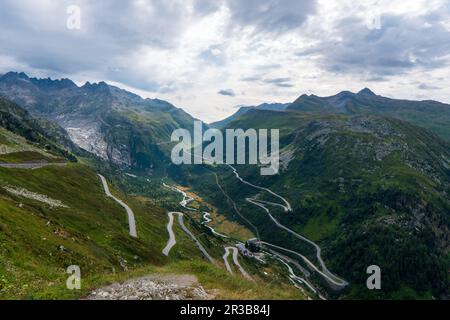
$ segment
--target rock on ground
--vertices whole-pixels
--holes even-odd
[[[126,281],[122,283],[116,283],[109,286],[94,290],[87,298],[89,300],[208,300],[214,297],[203,289],[203,287],[199,285],[196,277],[191,275],[153,275]]]

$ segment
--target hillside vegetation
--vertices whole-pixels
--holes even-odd
[[[281,223],[317,242],[322,246],[324,255],[332,270],[343,276],[351,284],[344,296],[351,298],[421,298],[444,297],[448,295],[450,204],[450,145],[429,131],[397,119],[366,115],[318,115],[290,110],[286,112],[260,111],[250,111],[231,123],[226,128],[280,128],[281,150],[281,171],[280,175],[261,177],[254,166],[236,166],[242,177],[258,185],[268,187],[287,198],[293,206],[294,214],[288,214],[274,208],[275,215]],[[314,258],[312,248],[299,242],[296,238],[277,228],[263,211],[244,200],[255,195],[255,190],[239,182],[228,168],[219,166],[210,168],[218,173],[224,188],[239,206],[246,219],[259,229],[262,238],[272,243],[298,250]],[[227,201],[215,184],[213,175],[207,170],[193,167],[186,179],[218,206],[227,207]],[[383,290],[376,292],[367,290],[365,282],[367,278],[366,268],[371,265],[379,265],[383,273]],[[239,216],[229,216],[248,226]],[[261,194],[262,200],[275,201],[269,197]],[[198,176],[202,176],[202,184],[198,183]]]
[[[224,243],[216,238],[192,216],[187,216],[185,223],[218,262],[217,266],[210,264],[205,260],[195,244],[178,226],[174,227],[177,243],[167,258],[161,253],[168,239],[167,228],[167,212],[158,200],[139,195],[127,195],[115,186],[111,179],[108,183],[112,193],[130,206],[135,215],[138,238],[131,237],[128,233],[128,220],[124,209],[112,199],[106,196],[96,170],[112,174],[107,167],[96,161],[95,171],[91,159],[80,158],[76,163],[69,162],[74,158],[64,148],[40,132],[44,131],[27,113],[14,104],[7,102],[15,111],[4,118],[5,127],[0,128],[0,161],[14,164],[30,162],[65,162],[64,166],[48,166],[36,169],[0,168],[0,299],[75,299],[85,297],[94,289],[111,283],[145,275],[162,274],[194,274],[203,286],[216,298],[239,299],[304,299],[304,295],[289,283],[281,266],[261,267],[249,259],[240,262],[255,274],[255,282],[229,275],[221,262]],[[66,286],[67,268],[73,264],[81,268],[82,290],[68,290]],[[164,191],[159,183],[158,192],[168,199],[163,206],[179,209],[179,197],[169,196],[170,191]],[[53,147],[46,148],[47,143]],[[60,157],[69,154],[67,158]]]

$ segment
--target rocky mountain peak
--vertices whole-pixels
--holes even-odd
[[[358,92],[358,95],[363,96],[369,97],[372,96],[376,96],[376,94],[368,88],[365,88]]]
[[[0,81],[5,82],[12,82],[22,80],[23,82],[23,80],[27,81],[31,79],[24,73],[22,72],[19,73],[17,72],[9,72],[0,77]]]
[[[41,89],[51,89],[55,90],[68,89],[75,89],[78,87],[77,86],[74,82],[69,79],[63,78],[65,79],[60,79],[54,80],[50,78],[44,79],[30,78],[31,82]]]
[[[93,83],[87,82],[80,88],[83,90],[87,90],[91,92],[97,93],[104,92],[110,92],[110,87],[106,82],[102,81],[98,83]]]
[[[31,78],[23,72],[9,72],[0,77],[0,82],[6,84],[14,86],[20,86],[27,82],[27,87],[33,86],[40,90],[57,90],[70,88],[71,89],[77,88],[77,86],[74,82],[66,78],[60,79],[42,78],[44,79],[36,78]]]

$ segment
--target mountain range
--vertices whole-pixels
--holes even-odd
[[[254,184],[266,187],[290,200],[294,214],[287,214],[279,209],[272,213],[282,225],[320,244],[327,260],[335,270],[353,285],[347,297],[360,298],[428,298],[448,295],[448,269],[450,225],[450,143],[429,131],[405,121],[383,116],[301,112],[289,108],[283,112],[251,110],[226,126],[226,128],[280,128],[280,174],[269,177],[260,176],[255,166],[237,166],[240,176]],[[249,228],[257,228],[261,237],[266,241],[282,247],[295,248],[304,253],[311,250],[311,246],[305,246],[284,230],[277,230],[273,222],[261,209],[249,204],[246,199],[255,198],[271,202],[277,199],[262,191],[257,192],[251,187],[239,183],[230,170],[218,170],[220,185],[237,204]],[[207,170],[200,172],[196,175],[188,174],[188,182],[200,190],[206,199],[217,205],[222,204],[223,211],[233,213],[233,208],[215,185],[216,177]],[[368,291],[365,284],[366,268],[371,265],[378,265],[384,272],[383,292]],[[314,252],[309,252],[310,257],[314,260]]]
[[[446,140],[450,140],[450,105],[430,100],[420,101],[402,100],[389,98],[378,95],[366,88],[357,93],[353,93],[348,91],[344,91],[332,96],[326,97],[321,97],[314,95],[302,95],[292,103],[282,104],[264,104],[254,107],[240,107],[236,113],[225,119],[211,124],[212,127],[224,127],[236,119],[250,110],[267,110],[278,111],[289,110],[312,114],[372,115],[385,116],[407,121],[429,129]]]
[[[268,266],[263,269],[272,275],[271,282],[250,258],[240,258],[242,267],[253,270],[254,276],[252,280],[230,275],[221,261],[225,242],[214,237],[209,229],[193,216],[186,217],[183,225],[193,237],[197,237],[218,263],[212,264],[205,260],[192,239],[180,229],[173,228],[177,243],[168,257],[162,253],[169,236],[167,232],[167,209],[178,209],[179,195],[163,187],[160,180],[150,181],[151,175],[136,176],[118,173],[110,169],[109,160],[102,160],[71,145],[63,145],[67,132],[56,124],[49,125],[47,120],[34,118],[20,106],[4,98],[0,99],[0,299],[84,299],[97,289],[112,283],[120,286],[126,280],[151,275],[155,278],[147,283],[148,287],[136,286],[135,292],[130,292],[130,284],[122,295],[122,299],[135,298],[144,291],[146,298],[163,299],[169,297],[190,299],[194,298],[251,299],[304,299],[305,295],[289,284],[289,280],[281,276],[283,270],[278,266]],[[100,178],[99,173],[109,176],[105,181],[109,192],[131,211],[136,224],[137,236],[131,236],[128,231],[130,222],[122,205],[107,194]],[[81,290],[68,290],[66,284],[70,275],[67,271],[69,266],[75,266],[81,269]],[[117,185],[128,178],[133,184],[149,186],[153,193],[125,193]],[[213,210],[199,198],[191,204],[206,210]]]
[[[287,109],[309,113],[332,114],[344,114],[349,115],[366,114],[390,117],[410,122],[429,129],[446,140],[450,140],[450,105],[431,100],[419,101],[401,100],[389,98],[378,95],[366,88],[355,94],[351,92],[345,91],[341,92],[336,95],[328,97],[320,97],[313,95],[302,95],[289,106]]]
[[[71,140],[81,148],[96,155],[100,158],[120,167],[151,171],[160,170],[164,167],[164,157],[167,162],[167,144],[170,140],[170,135],[175,128],[192,128],[194,119],[181,109],[177,108],[168,102],[156,99],[144,99],[134,94],[102,82],[95,84],[87,83],[80,87],[68,79],[57,80],[29,78],[26,74],[11,72],[0,77],[0,94],[24,108],[34,116],[47,119],[64,128]]]
[[[263,110],[282,111],[286,109],[287,109],[290,104],[274,103],[266,103],[256,106],[240,106],[238,110],[232,115],[222,120],[214,122],[209,124],[210,127],[215,128],[220,128],[224,127],[230,123],[235,120],[240,116],[246,113],[251,110]]]
[[[432,101],[398,100],[377,95],[367,88],[357,93],[345,91],[330,97],[303,95],[291,103],[242,107],[231,117],[209,125],[221,129],[280,129],[280,174],[273,176],[259,176],[259,166],[239,165],[233,170],[221,165],[175,166],[170,161],[170,135],[175,128],[193,129],[194,118],[168,102],[156,99],[144,99],[134,94],[103,82],[79,86],[69,79],[56,80],[31,78],[23,73],[10,72],[0,77],[0,207],[0,295],[20,297],[76,297],[76,293],[66,294],[60,281],[63,277],[58,270],[83,258],[91,289],[106,282],[107,278],[118,280],[114,271],[121,269],[120,276],[165,270],[194,273],[212,287],[219,287],[223,297],[290,298],[319,297],[318,292],[330,298],[406,299],[448,298],[450,257],[450,105]],[[163,186],[169,183],[188,190],[199,213],[191,212],[187,218],[188,225],[216,260],[223,261],[223,248],[245,242],[256,235],[264,242],[291,250],[282,254],[266,249],[266,264],[240,254],[245,268],[251,272],[254,282],[229,276],[222,265],[211,266],[205,262],[193,243],[179,229],[176,236],[183,240],[175,255],[168,258],[161,256],[166,236],[166,211],[180,210],[177,195]],[[125,200],[136,213],[139,239],[128,238],[123,211],[113,200],[105,198],[97,172],[106,175],[115,195]],[[299,252],[317,266],[320,262],[312,242],[321,248],[324,264],[350,284],[344,288],[333,288],[292,251]],[[369,291],[366,286],[367,268],[375,264],[382,269],[382,291]],[[296,278],[286,274],[286,264],[317,290],[313,295],[306,286],[300,292],[290,283]],[[29,170],[13,167],[18,164],[38,165],[42,163],[65,164]],[[211,212],[216,233],[205,225],[204,212]],[[286,213],[277,202],[282,198],[288,200],[293,212]],[[34,283],[29,287],[20,287],[14,278],[20,278],[22,283]],[[295,234],[305,236],[310,242],[300,241]],[[56,200],[60,206],[48,206],[49,200]],[[216,232],[227,234],[230,238],[219,237]],[[33,274],[38,274],[38,281],[31,281]],[[237,174],[251,185],[236,178]]]

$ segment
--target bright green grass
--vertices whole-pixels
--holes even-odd
[[[160,266],[169,260],[160,253],[167,240],[166,215],[162,209],[115,192],[116,194],[133,208],[136,217],[139,239],[133,239],[128,234],[128,225],[125,211],[111,199],[107,198],[95,173],[83,166],[70,164],[66,167],[49,167],[36,170],[0,169],[0,187],[6,185],[23,188],[61,201],[70,208],[51,208],[44,203],[11,195],[1,187],[0,194],[0,297],[6,298],[21,297],[33,297],[41,288],[56,285],[67,267],[72,264],[79,265],[85,275],[91,276],[120,270],[119,256],[128,261],[128,268],[137,267],[150,264]],[[175,256],[180,258],[199,257],[195,246],[189,241],[183,241],[184,234],[177,229],[177,236],[180,240]],[[61,245],[66,249],[60,250]]]
[[[42,153],[37,152],[33,151],[24,151],[22,152],[16,152],[5,154],[0,155],[0,162],[13,163],[17,163],[36,162],[40,161],[51,162],[61,162],[64,160],[60,158],[51,158],[42,154]]]
[[[300,228],[300,232],[310,239],[314,241],[319,241],[331,235],[338,230],[339,226],[339,221],[338,217],[329,218],[326,214],[322,213],[322,214],[310,218],[304,227]]]
[[[300,299],[305,298],[277,270],[271,281],[264,281],[255,276],[256,282],[246,281],[241,276],[229,276],[224,268],[216,267],[206,262],[192,240],[186,236],[176,222],[174,226],[177,242],[168,259],[161,252],[168,239],[166,227],[168,218],[165,211],[141,197],[128,197],[109,184],[113,193],[128,204],[134,210],[139,239],[129,237],[127,218],[124,209],[106,196],[95,172],[82,164],[70,164],[66,167],[48,167],[36,170],[6,169],[0,167],[0,299],[77,299],[87,295],[95,288],[134,277],[157,273],[194,274],[207,289],[215,289],[216,298],[239,299]],[[6,185],[23,188],[61,201],[70,208],[51,208],[44,203],[12,195],[2,188]],[[223,252],[223,243],[208,236],[187,217],[185,222],[220,265]],[[66,288],[66,268],[71,265],[79,265],[82,273],[82,290],[71,291]],[[241,261],[248,270],[258,271],[251,261]],[[127,261],[127,271],[123,270],[119,262],[119,256]]]

